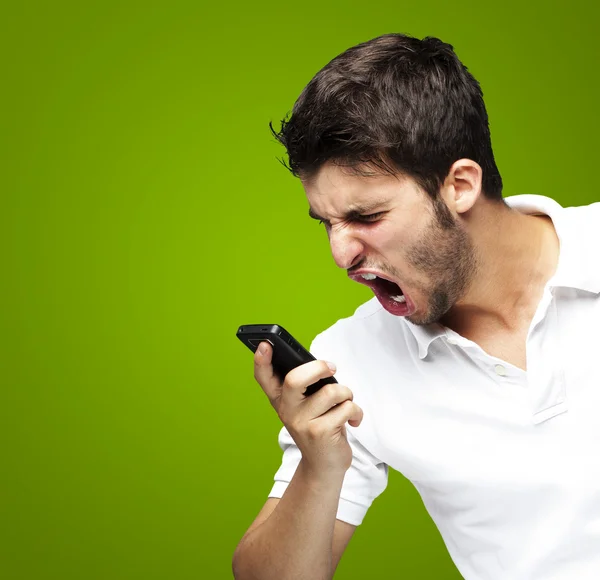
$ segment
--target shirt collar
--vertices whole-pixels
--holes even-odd
[[[446,328],[442,325],[438,323],[435,323],[427,325],[416,325],[405,319],[403,319],[417,341],[419,358],[422,359],[426,357],[428,353],[430,345],[435,339],[446,335]]]
[[[548,287],[566,287],[579,289],[593,293],[600,293],[600,270],[597,265],[598,258],[595,251],[595,247],[600,248],[600,243],[589,239],[590,234],[597,236],[597,232],[589,232],[589,225],[576,219],[570,219],[569,211],[577,208],[564,208],[555,200],[544,196],[528,194],[513,196],[505,198],[506,203],[511,207],[525,214],[546,214],[551,218],[560,243],[559,258],[557,269],[553,277],[548,282]]]
[[[576,288],[595,293],[600,293],[600,272],[597,267],[597,256],[586,239],[582,239],[575,227],[567,221],[564,208],[554,199],[539,195],[527,194],[503,198],[505,202],[512,208],[529,215],[538,214],[547,215],[551,218],[560,242],[559,260],[556,272],[548,283],[548,287],[567,287]],[[438,323],[427,325],[416,325],[407,320],[403,320],[417,341],[419,358],[423,359],[427,356],[431,343],[437,338],[447,335],[447,329],[442,325]]]

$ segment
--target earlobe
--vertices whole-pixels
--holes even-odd
[[[457,213],[461,214],[467,212],[473,207],[475,199],[474,197],[465,195],[461,195],[461,196],[456,202],[455,206]]]

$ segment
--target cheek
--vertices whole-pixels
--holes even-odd
[[[366,242],[372,247],[385,254],[392,253],[403,253],[409,243],[410,233],[407,229],[387,222],[383,222],[369,229],[365,228],[363,232],[363,236]]]
[[[403,232],[393,228],[388,227],[378,229],[378,231],[365,232],[364,242],[367,244],[367,254],[373,254],[373,261],[378,265],[386,269],[388,273],[394,276],[407,281],[414,275],[410,262],[408,253],[411,241]]]
[[[412,248],[421,246],[421,241],[412,228],[400,229],[394,229],[390,228],[380,234],[379,239],[379,243],[382,254],[389,260],[394,260],[398,262],[395,266],[401,267],[407,263]]]

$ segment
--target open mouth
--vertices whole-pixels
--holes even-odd
[[[390,313],[397,316],[407,316],[415,312],[415,306],[399,285],[391,280],[373,272],[363,272],[363,273],[349,275],[353,280],[370,287],[383,307]]]
[[[406,298],[400,286],[394,282],[371,273],[358,275],[365,281],[364,283],[373,289],[376,294],[381,294],[389,296],[393,300],[399,303],[406,303]]]

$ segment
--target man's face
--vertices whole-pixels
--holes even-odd
[[[434,202],[411,178],[381,174],[365,177],[352,174],[348,169],[328,163],[309,181],[303,181],[312,217],[323,220],[329,238],[332,254],[337,265],[345,269],[352,278],[371,287],[383,307],[392,314],[405,317],[415,324],[428,324],[439,320],[465,292],[475,272],[476,264],[474,248],[469,235],[441,198]]]

